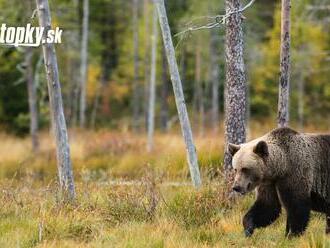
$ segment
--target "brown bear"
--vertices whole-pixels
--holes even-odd
[[[244,195],[246,193],[256,189],[256,200],[254,204],[246,214],[243,219],[244,232],[246,236],[251,236],[256,228],[268,226],[276,220],[280,214],[282,205],[287,213],[286,236],[294,236],[302,234],[305,230],[308,223],[311,210],[321,212],[326,214],[326,233],[330,232],[330,135],[299,133],[289,128],[278,128],[259,138],[240,145],[229,144],[228,148],[233,157],[232,163],[235,175],[233,190]]]

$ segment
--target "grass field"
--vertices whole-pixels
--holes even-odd
[[[109,131],[87,132],[71,131],[70,139],[76,183],[77,199],[72,205],[62,202],[57,191],[56,178],[56,164],[53,145],[47,132],[41,135],[41,150],[36,156],[31,153],[29,140],[1,134],[0,167],[0,247],[307,247],[330,247],[330,239],[324,235],[325,216],[313,213],[306,235],[289,240],[284,237],[285,223],[285,213],[270,227],[256,231],[252,238],[244,238],[241,222],[242,216],[253,202],[254,195],[229,200],[227,196],[229,187],[225,184],[221,175],[221,166],[223,145],[222,130],[216,135],[208,132],[204,137],[196,137],[196,144],[203,176],[203,187],[195,191],[190,184],[185,158],[185,151],[180,135],[173,133],[156,135],[155,150],[151,154],[145,151],[145,136],[114,132]],[[251,128],[251,137],[255,137],[270,129],[269,125],[256,125]],[[307,131],[316,130],[310,126]],[[221,176],[213,178],[216,173]]]

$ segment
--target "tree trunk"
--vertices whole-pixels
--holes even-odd
[[[240,144],[245,142],[246,138],[246,122],[247,108],[246,104],[247,100],[246,96],[247,90],[245,71],[245,67],[243,57],[243,41],[242,18],[241,12],[233,14],[227,19],[226,26],[226,43],[225,47],[226,53],[226,74],[225,97],[225,142],[224,169],[227,171],[232,169],[231,161],[232,157],[227,149],[229,141],[231,143]],[[240,9],[240,0],[226,0],[226,13]]]
[[[81,56],[81,68],[80,75],[81,85],[80,90],[81,88],[80,95],[80,127],[84,129],[86,122],[86,86],[88,74],[88,43],[89,21],[89,0],[84,0],[83,3],[83,16],[82,35]]]
[[[217,132],[219,128],[219,91],[220,79],[219,75],[220,69],[220,64],[218,48],[218,36],[220,35],[218,30],[216,29],[211,29],[210,34],[210,62],[211,64],[210,75],[212,91],[211,110],[211,117],[212,127],[215,132]]]
[[[185,103],[183,91],[182,86],[175,55],[175,52],[172,40],[170,28],[169,26],[164,3],[164,0],[155,0],[157,8],[160,26],[161,26],[163,41],[165,48],[173,87],[175,99],[182,131],[186,147],[190,172],[194,186],[197,187],[201,186],[201,180],[197,158],[196,149],[193,142],[193,138],[191,128]]]
[[[280,64],[280,73],[279,88],[278,111],[278,126],[281,127],[287,126],[289,121],[289,102],[290,80],[290,13],[291,5],[290,0],[282,0],[281,26],[281,41]]]
[[[139,90],[140,92],[139,85],[139,43],[138,16],[138,8],[139,0],[133,0],[133,42],[134,56],[133,61],[134,59],[134,68],[133,89],[133,98],[132,102],[133,112],[133,128],[136,132],[139,126],[140,108],[140,97]]]
[[[150,78],[149,99],[148,120],[148,140],[147,149],[149,152],[152,151],[154,144],[153,138],[154,134],[155,105],[156,91],[156,75],[157,59],[156,54],[157,56],[157,50],[158,32],[157,11],[155,6],[154,5],[153,22],[153,33],[151,39],[152,44],[151,57],[151,71]]]
[[[38,130],[38,117],[37,96],[37,91],[34,79],[33,67],[32,62],[33,52],[32,48],[28,47],[25,51],[25,56],[26,74],[26,78],[28,89],[28,100],[29,104],[30,122],[30,132],[32,143],[32,148],[33,152],[37,152],[39,147]]]
[[[144,99],[148,99],[149,95],[149,91],[150,81],[149,83],[150,77],[150,63],[149,59],[150,53],[150,44],[149,33],[150,35],[149,26],[149,22],[150,24],[149,17],[149,0],[144,0],[144,11],[144,21],[146,38],[145,41],[145,61],[144,59],[145,67],[145,74],[144,93]],[[144,100],[144,111],[145,125],[145,129],[148,130],[148,102]]]
[[[160,121],[161,129],[164,133],[168,131],[168,127],[169,109],[168,102],[169,84],[168,69],[167,65],[166,56],[166,52],[164,46],[162,46],[162,78],[161,97],[161,104]]]
[[[66,125],[63,109],[61,90],[56,54],[54,44],[48,44],[46,43],[42,45],[45,67],[47,78],[50,103],[50,107],[52,119],[52,126],[56,140],[57,164],[58,166],[59,182],[62,193],[71,200],[75,198],[75,191],[72,167],[71,165],[70,150]],[[48,0],[36,0],[40,27],[44,28],[43,38],[46,39],[47,31],[51,29],[51,18]]]
[[[203,95],[203,91],[201,77],[201,54],[200,39],[198,39],[197,44],[195,56],[195,83],[194,98],[193,102],[194,108],[193,106],[194,114],[194,123],[198,123],[198,125],[199,135],[202,136],[204,131],[204,114]]]

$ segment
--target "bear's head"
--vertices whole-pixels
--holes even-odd
[[[246,194],[256,188],[263,180],[263,171],[265,160],[269,155],[268,146],[266,142],[261,140],[257,142],[250,142],[245,144],[239,145],[229,144],[228,147],[229,152],[233,155],[232,164],[235,173],[234,183],[233,186],[233,190],[242,194]]]

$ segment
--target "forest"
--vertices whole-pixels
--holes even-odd
[[[275,223],[268,228],[256,230],[252,237],[246,239],[242,225],[242,217],[254,202],[254,193],[241,197],[232,193],[232,157],[228,150],[228,143],[241,144],[263,135],[276,127],[288,126],[300,132],[329,133],[330,111],[330,0],[112,0],[0,0],[0,204],[0,247],[304,247],[309,248],[330,247],[330,237],[324,234],[325,216],[313,212],[305,234],[291,239],[285,238],[285,210]],[[10,27],[23,30],[29,24],[38,35],[36,27],[61,31],[53,42],[43,42],[48,32],[43,33],[37,46],[20,39],[20,45],[10,40]]]

